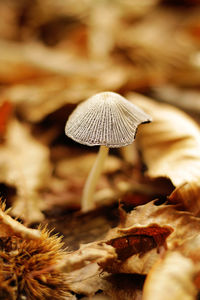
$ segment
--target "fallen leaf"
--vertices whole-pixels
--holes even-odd
[[[169,199],[171,203],[177,204],[181,205],[180,209],[184,209],[191,212],[196,216],[199,216],[200,212],[200,186],[199,182],[195,182],[189,183],[186,182],[186,183],[177,188],[170,194]]]
[[[177,203],[179,199],[181,204],[185,205],[186,209],[198,214],[199,210],[199,202],[197,197],[191,208],[189,204],[192,200],[190,197],[198,194],[200,190],[198,182],[200,178],[200,134],[199,127],[195,121],[182,111],[170,105],[158,103],[148,98],[134,94],[133,93],[129,98],[152,116],[153,122],[147,126],[140,127],[138,131],[137,140],[144,161],[147,167],[146,175],[147,175],[151,178],[165,177],[170,179],[173,184],[177,189],[170,197],[172,201]]]
[[[116,254],[114,248],[104,243],[94,242],[86,245],[81,245],[80,249],[74,252],[67,254],[63,260],[60,266],[63,272],[65,272],[69,275],[67,276],[68,280],[68,285],[70,290],[79,294],[89,295],[90,297],[94,295],[100,288],[102,279],[100,276],[101,271],[98,263],[103,263],[105,259],[109,260],[114,257],[116,258]]]
[[[66,256],[64,261],[63,262],[63,267],[62,269],[66,272],[70,272],[74,270],[79,269],[89,264],[89,263],[98,262],[104,262],[105,259],[110,259],[114,257],[116,258],[117,256],[115,252],[114,248],[104,243],[96,242],[92,242],[94,243],[84,244],[86,245],[81,245],[80,249],[72,253],[70,253]]]
[[[162,253],[168,249],[172,251],[178,250],[185,256],[191,259],[195,262],[194,255],[195,250],[199,244],[199,240],[198,238],[200,227],[200,221],[191,214],[187,212],[178,211],[172,206],[165,205],[157,206],[152,202],[139,206],[129,213],[124,215],[120,226],[110,230],[107,237],[104,241],[115,248],[118,255],[118,259],[105,260],[100,266],[105,270],[112,273],[130,273],[147,274],[153,265],[160,257]],[[189,243],[192,237],[196,247],[192,248],[190,252],[186,250]]]
[[[7,211],[5,211],[5,204],[1,204],[0,211],[0,226],[1,224],[0,233],[0,237],[7,237],[16,236],[21,238],[30,239],[37,239],[41,237],[41,233],[40,231],[35,229],[31,229],[26,227],[22,224],[15,220],[9,216]]]
[[[148,273],[150,265],[148,261],[149,260],[154,263],[155,257],[159,258],[159,250],[162,246],[165,247],[166,243],[166,239],[171,233],[173,229],[168,226],[163,227],[153,224],[145,227],[137,227],[137,226],[125,229],[117,228],[114,229],[109,232],[108,236],[112,236],[112,239],[108,239],[107,244],[112,246],[115,250],[117,254],[117,261],[113,256],[113,258],[99,263],[102,268],[107,271],[111,273],[133,273],[144,274]]]
[[[143,294],[142,299],[147,300],[155,300],[153,299],[161,300],[159,299],[166,300],[177,300],[181,299],[186,300],[195,300],[197,295],[197,290],[194,285],[195,269],[194,265],[190,259],[186,258],[178,252],[168,252],[165,257],[159,260],[153,267],[148,275],[144,285]]]
[[[17,195],[12,207],[12,213],[29,223],[42,221],[43,217],[41,210],[44,204],[39,193],[39,189],[44,188],[44,184],[50,176],[51,170],[49,162],[49,153],[48,149],[33,138],[26,127],[16,120],[11,120],[7,129],[6,139],[6,143],[0,147],[0,162],[1,168],[0,181],[9,185],[16,187]]]
[[[0,109],[0,137],[3,137],[6,131],[9,119],[10,119],[12,110],[12,106],[10,102],[9,101],[5,101],[1,104]]]

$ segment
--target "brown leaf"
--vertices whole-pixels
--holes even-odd
[[[184,255],[195,261],[194,255],[195,251],[199,246],[199,241],[198,237],[200,229],[200,223],[199,219],[188,213],[175,210],[174,207],[165,205],[157,206],[151,202],[142,206],[138,206],[125,217],[119,227],[110,230],[107,237],[107,243],[115,248],[118,255],[118,260],[113,259],[106,261],[101,265],[105,270],[116,273],[120,272],[127,273],[147,274],[153,265],[159,258],[163,251],[167,249],[180,251]],[[190,240],[193,236],[193,241],[192,245],[196,245],[196,247],[192,247],[191,251],[187,251],[187,245],[190,244]]]
[[[114,257],[116,258],[117,257],[115,251],[111,246],[107,245],[104,243],[97,242],[93,242],[85,245],[81,245],[80,249],[72,253],[70,253],[66,256],[64,261],[63,262],[63,270],[66,272],[70,272],[74,270],[79,269],[91,263],[103,262],[106,259],[110,259]]]
[[[5,210],[5,205],[3,204],[1,204],[0,211],[0,226],[1,224],[0,233],[0,237],[7,237],[16,236],[21,238],[30,239],[37,239],[41,237],[41,233],[39,230],[31,229],[26,227],[22,224],[10,217]]]
[[[4,136],[7,126],[9,118],[10,118],[12,110],[12,106],[10,102],[8,101],[4,101],[0,107],[0,137]]]
[[[148,275],[144,285],[143,295],[142,299],[147,300],[155,300],[153,299],[161,300],[159,299],[166,300],[177,300],[181,299],[186,300],[196,300],[197,290],[194,284],[195,267],[191,260],[183,256],[178,252],[170,252],[165,255],[165,257],[157,262],[153,267]]]
[[[100,268],[97,264],[102,262],[102,264],[105,260],[109,260],[117,256],[113,247],[112,247],[104,243],[95,242],[85,245],[81,245],[80,249],[74,252],[67,254],[63,260],[61,264],[62,271],[69,273],[68,280],[69,288],[74,292],[81,294],[89,295],[93,295],[100,289],[102,280],[99,275],[100,275]]]
[[[175,202],[181,202],[187,209],[197,213],[199,212],[199,203],[198,196],[190,209],[191,195],[193,199],[199,192],[199,186],[198,182],[200,178],[200,133],[198,125],[186,114],[180,110],[172,106],[165,104],[160,104],[147,98],[138,95],[130,94],[130,99],[141,107],[152,116],[153,122],[147,126],[140,127],[138,132],[137,139],[144,161],[147,166],[146,174],[152,178],[165,177],[170,179],[173,184],[178,189],[169,197]]]
[[[199,182],[193,182],[191,183],[186,183],[177,188],[170,194],[169,198],[170,202],[177,204],[181,204],[181,208],[191,212],[198,217],[200,213],[200,186]]]
[[[22,124],[16,120],[12,120],[7,128],[6,141],[7,142],[0,147],[0,159],[1,171],[0,178],[1,182],[17,187],[17,198],[13,204],[12,211],[13,214],[23,219],[28,223],[41,221],[43,218],[41,211],[43,205],[38,191],[42,188],[50,175],[49,152],[47,148],[35,140],[30,134],[27,128]]]
[[[137,273],[144,274],[149,271],[149,266],[147,263],[147,259],[149,259],[149,252],[153,258],[154,257],[154,253],[158,255],[158,250],[161,246],[165,246],[166,239],[170,234],[172,230],[170,227],[161,227],[153,224],[146,227],[133,227],[125,229],[121,228],[118,228],[110,231],[109,236],[117,235],[120,236],[111,239],[107,241],[107,244],[115,248],[117,255],[117,260],[113,258],[107,261],[100,263],[101,267],[107,271],[113,273],[117,273],[121,272],[128,273]],[[140,262],[136,263],[139,259]],[[138,263],[141,265],[139,267]]]
[[[161,227],[156,224],[154,225],[150,225],[147,227],[137,227],[125,229],[118,229],[119,233],[125,234],[126,235],[111,240],[107,243],[111,245],[115,248],[118,255],[118,259],[123,260],[133,255],[138,253],[142,254],[154,248],[164,245],[166,238],[168,237],[172,230],[170,227]]]

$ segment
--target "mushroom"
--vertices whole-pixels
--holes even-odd
[[[117,93],[111,92],[101,92],[91,97],[77,106],[70,116],[66,124],[65,131],[66,135],[79,143],[90,146],[100,145],[99,153],[87,179],[86,183],[84,187],[81,206],[84,213],[94,207],[94,200],[93,202],[95,188],[103,167],[103,165],[110,148],[116,148],[125,146],[130,144],[134,141],[138,125],[142,123],[147,123],[151,121],[151,117],[139,108]]]

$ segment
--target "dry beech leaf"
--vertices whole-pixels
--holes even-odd
[[[193,263],[190,259],[186,258],[178,252],[169,252],[155,264],[148,275],[144,285],[143,294],[142,300],[172,300],[195,300],[197,295],[197,290],[194,284],[195,268]]]
[[[152,223],[147,226],[136,227],[137,225],[127,228],[116,228],[112,230],[108,233],[108,237],[113,237],[110,239],[108,239],[107,244],[112,246],[115,250],[117,254],[117,260],[113,257],[112,259],[104,261],[99,263],[103,269],[111,273],[130,273],[147,274],[153,264],[159,256],[159,250],[161,247],[165,247],[166,242],[166,238],[171,234],[172,228],[168,226],[161,226]]]
[[[135,94],[130,94],[129,99],[142,108],[152,116],[153,122],[147,126],[141,126],[138,131],[137,139],[144,161],[147,166],[146,174],[151,178],[164,177],[169,178],[178,191],[173,194],[172,198],[174,203],[178,198],[182,204],[183,203],[188,210],[190,210],[190,196],[199,193],[200,189],[199,181],[200,177],[200,133],[198,125],[186,114],[180,110],[170,105],[157,103],[154,101],[145,97]],[[196,198],[196,205],[194,202],[191,210],[197,214],[199,211],[199,204]]]
[[[63,271],[68,272],[75,271],[73,270],[79,269],[91,263],[102,262],[107,259],[116,258],[117,256],[115,251],[113,247],[110,246],[105,243],[97,242],[92,242],[94,243],[84,244],[86,245],[81,245],[80,249],[74,252],[68,254],[63,262]]]
[[[3,102],[0,107],[0,137],[4,136],[6,131],[9,119],[11,115],[12,110],[12,106],[10,102],[8,101],[3,101]]]
[[[22,238],[31,239],[37,239],[41,237],[41,233],[39,230],[33,229],[28,228],[23,225],[9,216],[5,210],[5,205],[3,204],[1,204],[0,211],[0,235],[1,239],[3,237],[17,236]]]
[[[17,195],[12,207],[12,214],[13,214],[23,219],[28,223],[41,221],[43,218],[41,211],[42,206],[44,205],[39,194],[39,189],[43,188],[50,174],[51,169],[49,163],[49,153],[48,149],[33,138],[26,127],[16,120],[12,120],[7,128],[6,141],[0,148],[0,162],[1,168],[0,181],[9,185],[15,186]]]
[[[171,250],[183,244],[187,239],[192,237],[198,235],[200,228],[200,220],[191,214],[187,212],[178,211],[171,205],[162,205],[158,206],[154,205],[154,202],[150,202],[146,204],[137,207],[126,216],[125,220],[122,224],[120,231],[127,232],[130,228],[148,226],[151,224],[156,224],[161,227],[166,225],[172,228],[173,232],[168,236],[167,241],[167,247]]]
[[[63,260],[60,266],[63,272],[68,273],[68,285],[70,290],[79,294],[89,295],[91,296],[95,294],[100,288],[102,279],[100,276],[100,268],[98,264],[99,263],[103,262],[108,259],[115,258],[117,257],[114,248],[104,243],[98,242],[95,242],[84,245],[81,245],[80,249],[74,252],[67,254]]]
[[[194,260],[192,250],[187,252],[186,247],[192,236],[196,244],[198,244],[198,237],[200,229],[200,221],[189,213],[178,211],[172,206],[163,205],[157,206],[152,202],[143,205],[137,207],[125,216],[120,226],[109,231],[107,238],[107,243],[115,248],[116,252],[118,255],[118,259],[107,260],[101,263],[102,268],[110,272],[136,273],[141,274],[147,274],[153,265],[159,258],[164,249],[174,250],[177,249],[186,256]]]
[[[179,204],[181,203],[182,208],[193,213],[194,215],[199,216],[200,212],[200,183],[198,182],[194,182],[190,183],[186,183],[177,188],[173,191],[169,197],[170,202],[177,204]]]
[[[72,271],[68,276],[68,282],[69,290],[70,290],[78,294],[82,294],[91,297],[101,288],[102,277],[101,279],[100,274],[99,266],[95,263],[92,263],[78,270]]]
[[[200,133],[198,125],[186,114],[175,107],[165,104],[161,104],[147,98],[137,95],[132,94],[129,98],[133,102],[141,107],[152,116],[153,122],[147,126],[141,126],[138,131],[137,139],[145,162],[148,168],[147,173],[151,178],[162,177],[168,177],[176,187],[186,182],[193,182],[198,180],[200,167]]]

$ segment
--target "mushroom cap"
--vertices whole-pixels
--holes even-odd
[[[151,117],[144,112],[139,108],[117,93],[111,92],[103,92],[96,94],[80,104],[76,108],[69,117],[65,128],[65,132],[67,136],[80,143],[88,146],[103,145],[113,148],[125,146],[130,144],[134,141],[138,125],[142,123],[146,123],[151,121]]]

